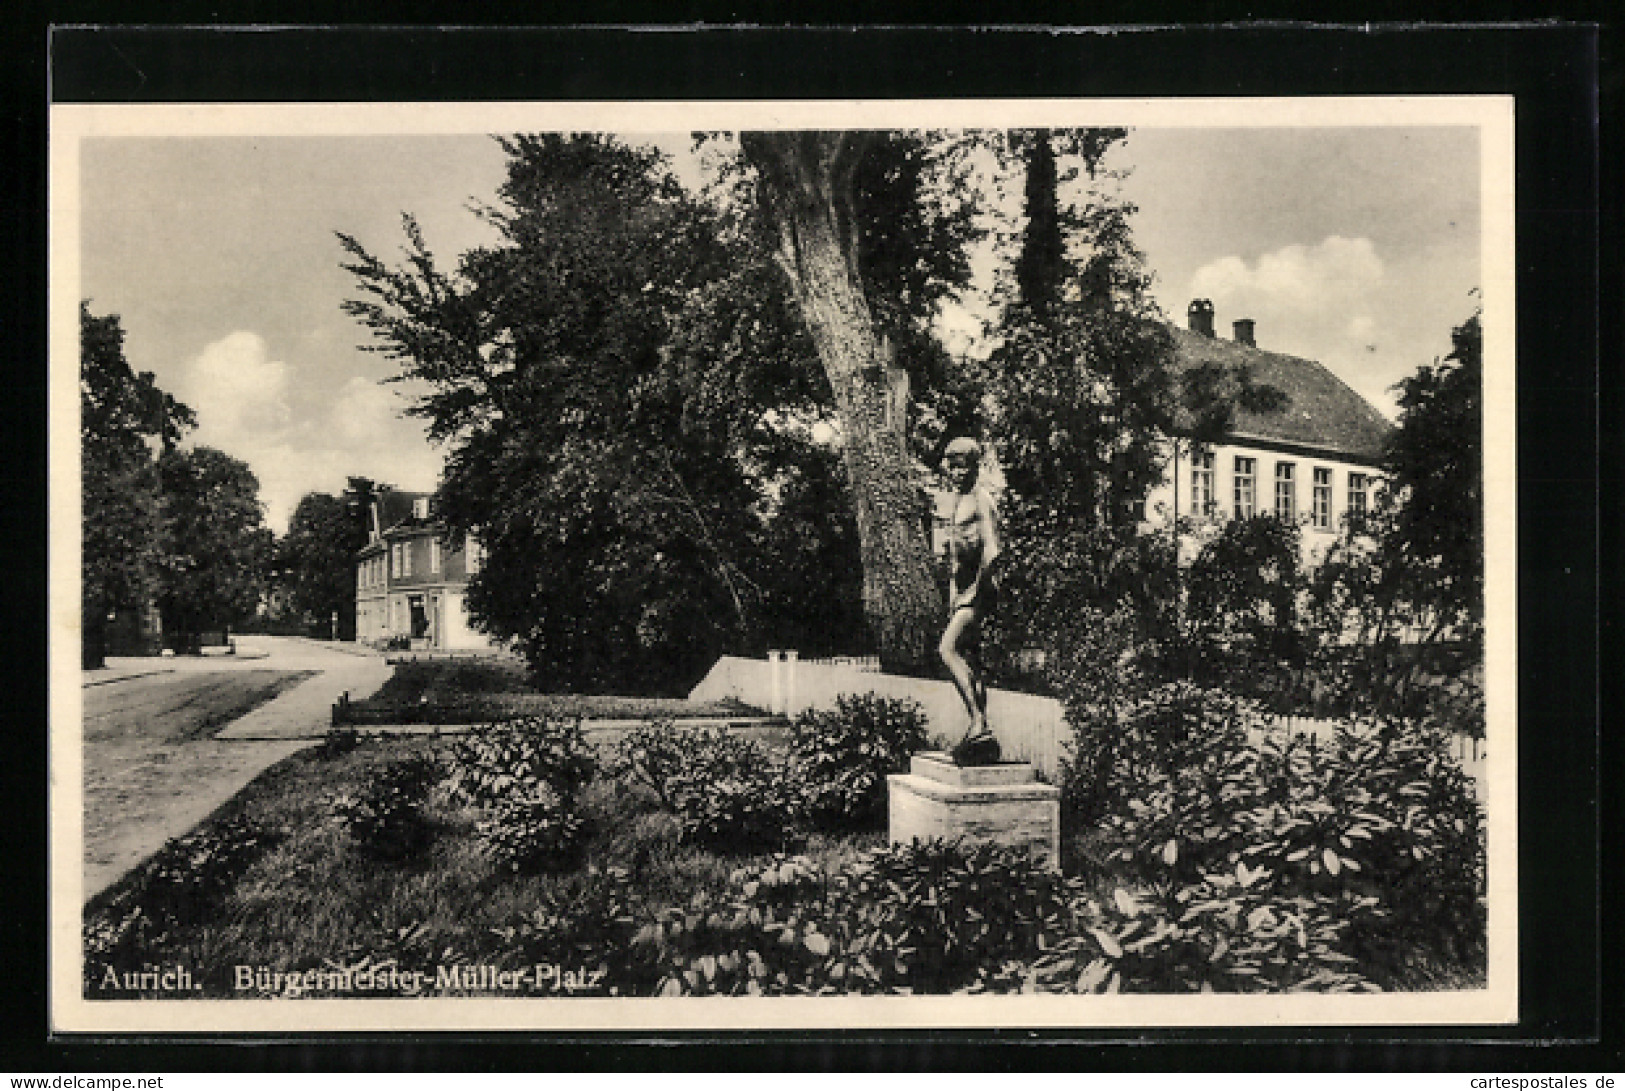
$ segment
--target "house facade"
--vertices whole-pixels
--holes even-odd
[[[479,542],[470,536],[459,549],[448,546],[443,525],[431,517],[428,494],[388,491],[374,500],[369,519],[369,541],[356,557],[356,610],[357,640],[367,644],[404,646],[416,650],[490,650],[498,645],[470,625],[466,607],[466,585],[484,560]]]
[[[1180,543],[1187,560],[1227,520],[1268,514],[1300,525],[1304,564],[1318,565],[1348,519],[1370,511],[1381,483],[1384,447],[1393,425],[1365,399],[1317,362],[1258,348],[1252,320],[1236,319],[1230,340],[1215,335],[1211,302],[1197,299],[1190,304],[1188,329],[1173,329],[1177,365],[1181,372],[1209,364],[1225,367],[1246,366],[1253,382],[1285,394],[1285,404],[1271,413],[1237,409],[1223,441],[1205,445],[1177,437],[1167,440],[1165,479],[1146,497],[1147,525],[1165,526],[1177,516],[1193,533]]]

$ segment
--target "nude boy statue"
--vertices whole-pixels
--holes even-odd
[[[952,753],[960,765],[989,764],[998,761],[999,747],[986,722],[987,691],[978,662],[982,622],[995,604],[997,590],[991,569],[1000,552],[996,509],[987,491],[977,485],[982,451],[974,439],[959,437],[947,446],[943,462],[956,494],[948,535],[949,570],[948,619],[938,652],[949,671],[970,717],[970,729]]]

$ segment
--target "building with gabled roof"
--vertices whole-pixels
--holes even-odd
[[[1146,497],[1147,521],[1164,525],[1176,515],[1196,530],[1193,548],[1225,519],[1271,514],[1301,524],[1305,562],[1317,563],[1349,517],[1369,510],[1381,479],[1384,450],[1393,425],[1365,399],[1318,362],[1264,349],[1257,346],[1254,321],[1235,319],[1231,340],[1215,335],[1211,302],[1195,299],[1189,308],[1189,329],[1172,328],[1178,370],[1184,373],[1207,364],[1225,368],[1246,367],[1254,384],[1281,392],[1286,404],[1268,413],[1237,408],[1223,440],[1209,445],[1173,437],[1167,446],[1168,470],[1163,483]]]
[[[429,494],[387,490],[376,495],[369,514],[369,541],[356,556],[357,641],[422,651],[484,651],[498,645],[470,625],[466,607],[466,586],[483,562],[483,549],[472,535],[456,548],[449,545],[443,524],[432,516]]]

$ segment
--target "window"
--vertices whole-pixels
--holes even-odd
[[[1275,472],[1275,513],[1278,519],[1289,522],[1294,521],[1296,516],[1295,491],[1295,464],[1288,462],[1277,462]]]
[[[1314,468],[1312,524],[1316,528],[1329,530],[1331,523],[1332,469],[1323,467]]]
[[[1251,518],[1255,512],[1255,483],[1256,459],[1238,456],[1234,460],[1234,511],[1236,518]]]
[[[476,574],[480,571],[482,560],[482,550],[478,541],[471,535],[465,539],[465,566],[467,574],[472,575]]]
[[[401,574],[401,548],[399,543],[392,543],[389,548],[390,564],[389,574],[391,578],[398,578]]]
[[[438,574],[442,568],[441,545],[439,538],[435,538],[430,540],[430,561],[429,559],[430,572]]]
[[[401,575],[409,578],[412,574],[412,566],[413,542],[409,541],[401,544]]]
[[[1350,472],[1348,476],[1348,495],[1347,514],[1350,519],[1359,519],[1364,517],[1367,511],[1368,487],[1368,476],[1363,473]]]
[[[1199,517],[1208,517],[1214,513],[1214,456],[1212,450],[1196,449],[1192,456],[1191,487],[1191,515]]]

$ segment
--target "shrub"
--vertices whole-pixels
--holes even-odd
[[[982,965],[1011,958],[1033,958],[1068,932],[1067,882],[1021,853],[990,844],[932,843],[875,850],[836,876],[827,876],[805,857],[777,858],[765,867],[735,873],[733,898],[724,905],[699,904],[666,912],[639,930],[633,941],[659,971],[655,991],[661,995],[949,992],[973,984]]]
[[[417,755],[382,766],[362,790],[341,795],[334,801],[333,812],[364,852],[378,859],[394,862],[405,860],[416,854],[430,842],[432,829],[422,807],[429,789],[442,779],[443,769],[435,758]]]
[[[566,870],[578,865],[588,830],[586,821],[576,810],[577,795],[594,774],[596,761],[577,721],[533,718],[480,727],[453,742],[450,753],[452,794],[485,810],[475,829],[476,837],[499,870],[520,873]]]
[[[1485,935],[1480,903],[1484,864],[1479,809],[1468,782],[1437,736],[1408,725],[1343,729],[1324,742],[1242,730],[1249,716],[1245,704],[1180,685],[1159,690],[1130,721],[1110,776],[1102,843],[1124,872],[1166,905],[1170,920],[1183,925],[1209,914],[1216,923],[1202,934],[1210,947],[1239,919],[1290,920],[1298,957],[1326,973],[1316,980],[1354,987],[1359,981],[1339,978],[1338,960],[1314,952],[1330,950],[1357,960],[1362,974],[1378,982],[1392,980],[1421,951],[1459,962],[1479,958]],[[1220,987],[1210,976],[1199,982]]]
[[[619,867],[602,868],[590,867],[547,888],[540,904],[511,925],[495,930],[494,938],[502,945],[496,963],[505,966],[545,967],[537,979],[536,988],[554,994],[587,995],[635,995],[651,992],[657,978],[651,961],[633,945],[640,910],[638,894],[629,871]]]
[[[494,805],[476,825],[476,836],[499,869],[517,873],[568,870],[578,865],[585,845],[587,826],[585,820],[549,792],[537,797],[505,799]]]
[[[1251,703],[1185,682],[1172,682],[1133,690],[1125,688],[1103,701],[1094,689],[1079,687],[1070,692],[1065,704],[1065,720],[1071,732],[1070,752],[1061,765],[1062,800],[1072,824],[1095,821],[1106,814],[1123,814],[1142,793],[1153,774],[1168,778],[1210,755],[1232,753],[1246,742],[1246,729],[1263,723],[1259,711]]]
[[[723,851],[737,852],[779,847],[794,835],[798,799],[785,765],[755,741],[720,728],[677,724],[671,721],[657,721],[628,733],[618,745],[613,767],[618,774],[650,787],[681,820],[683,842]]]
[[[923,709],[916,701],[868,695],[840,695],[833,711],[810,710],[798,716],[791,726],[792,763],[802,796],[806,819],[813,828],[833,832],[883,828],[886,817],[888,774],[906,772],[911,755],[928,747],[929,733]]]
[[[530,800],[538,798],[543,787],[568,806],[595,772],[594,753],[581,731],[580,721],[565,721],[534,717],[481,726],[457,738],[450,748],[450,787],[457,796],[476,805],[490,805],[506,800]]]

